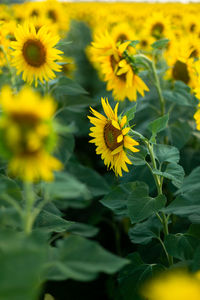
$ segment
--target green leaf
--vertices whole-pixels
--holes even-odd
[[[85,184],[90,192],[93,196],[100,196],[104,195],[108,193],[110,189],[109,185],[107,183],[104,178],[95,171],[92,169],[81,165],[77,163],[72,163],[68,164],[68,170],[81,182]]]
[[[196,223],[200,223],[200,204],[199,200],[200,190],[200,184],[199,180],[200,172],[200,167],[197,167],[197,168],[193,170],[189,176],[185,177],[182,183],[182,185],[176,194],[178,194],[178,197],[172,202],[170,204],[165,210],[167,213],[171,213],[183,216],[188,216],[191,221]]]
[[[55,252],[55,262],[53,267],[49,269],[48,275],[48,279],[53,280],[60,280],[71,279],[83,281],[93,280],[98,274],[100,272],[104,272],[110,274],[112,274],[116,272],[124,266],[130,262],[126,259],[120,258],[104,249],[94,241],[91,241],[79,236],[70,236],[64,240],[59,240],[57,243],[57,248]]]
[[[23,234],[9,231],[1,231],[0,236],[0,263],[1,267],[0,280],[0,299],[7,300],[33,300],[38,299],[41,285],[44,281],[43,269],[46,262],[47,256],[47,251],[46,247],[44,243],[41,239],[36,239],[33,235],[28,237],[23,236]]]
[[[197,104],[197,99],[195,99],[194,94],[193,96],[191,92],[190,94],[190,88],[185,84],[181,81],[176,81],[174,85],[174,89],[172,91],[170,90],[165,90],[163,91],[163,95],[164,99],[173,103],[174,104],[180,105],[181,107],[184,106],[188,106],[195,107]]]
[[[79,235],[85,237],[92,237],[96,235],[99,231],[99,229],[91,225],[86,224],[82,223],[74,222],[67,230],[67,232],[71,232],[70,233]]]
[[[183,234],[179,233],[174,235],[171,234],[166,237],[164,243],[169,254],[170,255],[178,259],[183,260],[189,260],[193,258],[194,252],[196,248],[199,244],[199,240],[192,236],[188,234]]]
[[[157,49],[161,49],[166,48],[170,40],[165,38],[164,38],[162,39],[161,39],[155,42],[151,45],[153,47],[151,48]]]
[[[142,221],[151,216],[157,212],[166,205],[166,197],[162,195],[155,198],[149,197],[148,194],[149,192],[148,187],[145,183],[141,182],[137,182],[134,189],[132,189],[131,193],[128,198],[128,204],[127,202],[128,209],[128,213],[132,223],[136,223]]]
[[[160,264],[145,264],[138,253],[133,253],[127,256],[127,258],[131,260],[131,264],[130,264],[125,267],[120,271],[118,281],[119,279],[119,286],[122,297],[123,300],[133,300],[133,299],[137,300],[144,299],[140,297],[140,295],[141,289],[146,281],[153,278],[162,271],[164,271],[165,267]]]
[[[133,164],[133,165],[137,166],[141,165],[145,165],[146,164],[146,160],[145,159],[147,154],[147,150],[146,147],[140,145],[136,147],[138,148],[136,149],[139,149],[139,152],[134,152],[134,153],[130,151],[127,151],[129,156],[129,158]]]
[[[41,211],[36,220],[35,225],[34,227],[37,228],[44,230],[48,232],[55,232],[60,233],[58,232],[63,232],[70,228],[70,226],[74,223],[69,221],[68,221],[59,216],[48,211],[44,209],[44,210]]]
[[[140,244],[145,245],[149,243],[152,239],[157,238],[160,236],[160,232],[162,228],[162,225],[160,221],[157,217],[153,216],[146,221],[142,223],[137,224],[129,230],[129,237],[132,243],[133,242],[135,244]]]
[[[125,114],[127,118],[127,122],[129,122],[134,119],[135,113],[137,108],[137,104],[134,105],[134,106],[125,112]]]
[[[134,48],[138,45],[140,41],[138,40],[135,40],[131,41],[132,42],[128,45],[133,47],[134,47]]]
[[[168,128],[168,133],[171,144],[180,149],[186,144],[189,139],[191,135],[192,129],[186,121],[186,120],[183,121],[177,120],[173,123],[172,122]]]
[[[183,216],[190,216],[194,214],[200,215],[200,205],[199,203],[195,204],[192,203],[192,199],[191,198],[191,202],[186,199],[182,196],[178,196],[175,200],[171,202],[169,206],[162,210],[165,212],[165,213],[178,215]]]
[[[180,158],[179,152],[177,148],[169,145],[160,144],[156,144],[154,145],[153,146],[154,153],[156,157],[156,158],[160,163],[165,162],[178,163]]]
[[[69,78],[65,76],[66,77],[62,76],[64,77],[59,77],[56,87],[56,88],[54,91],[54,92],[56,99],[59,95],[64,96],[62,95],[67,95],[71,96],[83,94],[87,94],[89,93],[76,82]]]
[[[148,128],[153,134],[158,133],[165,129],[168,123],[169,118],[169,114],[165,114],[164,116],[160,117],[157,119],[151,122],[150,123],[148,127]]]
[[[127,207],[129,194],[130,196],[134,191],[136,186],[140,185],[140,182],[128,182],[130,183],[121,184],[117,187],[113,189],[110,193],[105,196],[104,197],[100,202],[105,206],[113,211],[116,215],[127,216],[128,216],[128,211]]]
[[[153,172],[153,173],[171,180],[173,185],[179,188],[180,188],[183,182],[184,176],[185,173],[183,167],[175,163],[169,163],[167,166],[165,171],[163,172],[154,169]]]
[[[179,190],[178,193],[183,195],[185,199],[189,199],[187,200],[194,202],[192,203],[197,203],[199,202],[200,188],[200,180],[199,182],[200,174],[200,167],[197,167],[191,172],[189,176],[185,177],[182,186]]]
[[[54,182],[48,183],[43,183],[44,187],[49,195],[50,195],[51,199],[74,199],[80,197],[82,197],[86,199],[90,199],[91,195],[86,186],[86,185],[81,182],[72,175],[66,172],[59,172],[55,174],[55,178]]]
[[[72,155],[74,150],[75,143],[74,136],[71,134],[70,133],[63,135],[59,135],[59,139],[58,146],[55,153],[57,158],[64,164],[66,164]]]
[[[3,198],[2,200],[1,195],[6,194],[13,198],[14,200],[18,201],[22,201],[22,195],[21,191],[19,187],[15,181],[3,175],[0,175],[0,200],[3,201]]]
[[[152,136],[151,141],[154,142],[155,142],[156,135],[167,127],[168,122],[169,118],[169,114],[167,114],[163,116],[149,123],[151,124],[148,125],[148,129],[152,132]]]

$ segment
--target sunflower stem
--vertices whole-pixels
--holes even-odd
[[[25,202],[24,222],[24,230],[27,235],[28,235],[31,233],[33,224],[32,211],[35,200],[34,192],[33,191],[33,187],[31,183],[27,182],[24,183]]]
[[[165,113],[165,102],[163,97],[161,88],[160,83],[160,81],[157,74],[156,69],[155,62],[153,60],[151,61],[152,71],[154,76],[155,82],[154,81],[159,97],[160,104],[161,110],[161,115],[162,117]]]
[[[158,196],[159,195],[163,195],[162,188],[162,184],[163,182],[162,177],[154,173],[153,170],[154,169],[158,171],[156,161],[153,149],[153,145],[149,142],[149,140],[139,133],[135,131],[131,130],[133,134],[137,136],[143,141],[147,148],[148,149],[152,164],[153,168],[153,169],[152,168],[150,164],[146,161],[146,163],[153,176],[157,189]],[[164,213],[162,211],[161,213],[161,217],[157,212],[156,215],[162,224],[163,225],[163,229],[164,235],[165,237],[169,235],[168,224],[168,219]],[[173,263],[173,257],[169,255],[166,249],[166,247],[164,250],[166,254],[168,261],[169,265],[172,265]],[[162,242],[162,247],[164,244],[162,240]]]
[[[136,54],[138,55],[134,55],[134,59],[135,57],[137,63],[137,60],[139,64],[141,64],[148,69],[152,71],[154,79],[154,84],[157,90],[159,98],[160,103],[161,115],[162,117],[165,113],[165,102],[162,93],[160,82],[159,78],[156,71],[156,68],[154,60],[149,59],[146,55],[142,54]]]

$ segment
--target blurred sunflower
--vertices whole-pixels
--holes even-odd
[[[170,19],[165,13],[160,11],[161,12],[155,12],[150,16],[147,19],[144,26],[144,30],[145,30],[147,35],[151,35],[153,37],[157,40],[162,39],[160,38],[168,37],[168,32],[172,31],[171,30],[171,26]]]
[[[116,176],[122,176],[122,170],[129,172],[126,164],[132,164],[132,163],[127,156],[125,148],[133,152],[138,152],[139,150],[133,146],[139,145],[138,142],[131,138],[128,134],[130,130],[130,127],[126,127],[127,117],[123,115],[123,118],[118,118],[118,102],[113,110],[109,104],[107,99],[101,98],[102,106],[106,117],[101,114],[95,110],[91,108],[91,112],[95,117],[88,116],[89,120],[94,126],[90,128],[91,132],[89,135],[94,138],[89,143],[93,143],[97,146],[96,153],[101,154],[101,158],[104,160],[104,164],[115,172]]]
[[[180,271],[175,270],[174,272],[168,272],[163,274],[159,277],[151,280],[143,289],[142,293],[144,297],[150,300],[186,300],[190,299],[195,300],[199,300],[200,294],[200,281],[197,274],[189,274],[184,271]]]
[[[35,84],[37,87],[38,79],[43,83],[45,79],[47,81],[56,77],[54,71],[58,72],[61,71],[61,66],[56,63],[56,60],[61,60],[60,54],[63,52],[53,47],[58,43],[59,39],[58,35],[52,36],[47,26],[42,26],[37,33],[33,24],[29,23],[25,23],[23,26],[19,25],[15,32],[15,36],[16,40],[11,43],[12,48],[14,49],[12,63],[17,69],[17,74],[23,73],[22,78],[30,84],[35,80]]]
[[[125,50],[127,51],[130,44],[130,41],[120,44],[115,42],[110,35],[107,33],[96,37],[96,41],[92,43],[92,46],[89,53],[92,53],[92,60],[98,62],[99,62],[101,71],[104,76],[104,79],[107,83],[107,89],[108,91],[112,90],[113,97],[118,100],[122,101],[127,97],[131,101],[136,101],[137,97],[137,91],[144,97],[144,91],[149,91],[148,87],[138,75],[137,67],[133,69],[133,65],[132,65],[124,58],[123,54]]]
[[[194,58],[197,54],[197,53],[194,47],[189,41],[189,39],[185,39],[184,37],[178,39],[174,38],[174,39],[170,41],[169,46],[166,52],[165,57],[170,68],[167,72],[166,76],[175,80],[180,80],[184,82],[186,84],[193,88],[195,87],[197,83],[196,80],[196,76],[194,68]]]
[[[129,40],[136,40],[135,36],[137,35],[135,33],[132,26],[127,22],[121,22],[119,23],[118,23],[114,26],[111,29],[110,33],[116,44],[119,42],[120,43],[122,43]]]
[[[23,88],[18,95],[13,95],[11,89],[8,87],[3,87],[1,95],[0,102],[3,112],[0,119],[0,154],[9,161],[8,167],[8,171],[13,175],[20,177],[22,180],[31,182],[36,180],[43,179],[48,181],[53,179],[53,170],[59,170],[61,167],[61,163],[50,154],[53,150],[56,144],[57,138],[56,134],[54,130],[52,118],[55,111],[55,105],[52,99],[48,95],[42,99],[39,95],[35,93],[28,87]]]

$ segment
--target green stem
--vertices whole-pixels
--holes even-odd
[[[163,182],[162,177],[161,177],[153,172],[153,170],[154,169],[157,170],[157,166],[155,158],[153,149],[153,145],[150,144],[149,140],[139,133],[132,130],[132,133],[137,136],[144,142],[146,146],[149,151],[149,153],[151,160],[153,168],[153,169],[152,168],[150,164],[146,161],[146,164],[151,172],[154,178],[155,183],[157,188],[158,195],[162,195],[162,184]],[[161,213],[161,217],[157,212],[156,215],[162,224],[163,226],[163,230],[165,237],[168,235],[169,235],[168,224],[168,219],[164,213],[162,211]],[[159,239],[162,245],[167,257],[170,266],[171,265],[173,264],[173,257],[171,257],[168,253],[162,240],[160,239]]]
[[[160,104],[161,110],[161,115],[162,117],[165,113],[165,103],[162,93],[160,83],[160,81],[157,74],[155,65],[154,61],[151,61],[152,71],[154,76],[155,82],[155,86],[157,90],[159,97]]]
[[[24,183],[25,200],[25,204],[24,221],[24,230],[27,235],[28,235],[31,233],[33,224],[32,211],[35,200],[33,189],[33,187],[31,183],[27,182]]]
[[[161,111],[161,115],[162,117],[165,113],[165,102],[163,97],[161,88],[160,83],[160,81],[156,71],[156,68],[154,60],[151,60],[146,56],[142,54],[137,54],[139,55],[134,55],[134,59],[132,59],[133,63],[135,58],[137,62],[137,58],[141,58],[143,59],[143,63],[145,67],[152,70],[153,75],[154,79],[154,83],[158,93],[160,104]]]
[[[171,264],[171,260],[170,255],[169,255],[165,246],[161,238],[159,236],[158,239],[161,244],[166,255],[167,259],[169,263],[169,265],[170,265],[174,264],[173,263],[172,261],[172,264]]]

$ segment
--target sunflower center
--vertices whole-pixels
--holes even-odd
[[[155,23],[152,27],[152,31],[151,29],[152,36],[153,36],[157,39],[159,39],[161,37],[164,30],[164,25],[162,23],[159,22]]]
[[[110,57],[110,61],[113,72],[115,72],[115,69],[118,63],[115,58],[114,55],[111,55]]]
[[[188,66],[184,63],[178,60],[177,60],[174,66],[172,72],[172,76],[173,74],[174,79],[183,81],[184,83],[188,84],[190,79],[189,74],[187,67]]]
[[[56,22],[57,21],[57,17],[55,11],[53,10],[49,10],[48,13],[48,18],[52,19],[51,20]]]
[[[30,113],[12,113],[12,120],[18,123],[19,124],[23,125],[24,124],[26,126],[33,126],[37,125],[37,124],[40,120],[40,119],[36,114]]]
[[[191,58],[197,58],[198,56],[198,51],[199,50],[195,49],[191,52],[190,57]]]
[[[39,14],[38,10],[34,9],[31,13],[30,16],[33,17],[38,17],[39,15]]]
[[[141,43],[142,47],[146,47],[148,44],[147,40],[141,40]]]
[[[117,37],[117,42],[121,42],[121,43],[127,40],[128,40],[128,38],[126,34],[122,33]]]
[[[46,51],[43,44],[38,40],[29,39],[24,43],[22,51],[25,59],[28,64],[34,67],[39,67],[45,63],[46,59]]]
[[[119,143],[117,141],[117,137],[121,134],[121,130],[120,130],[116,128],[112,125],[111,121],[110,121],[105,125],[104,130],[104,140],[107,147],[112,151],[119,147],[121,145],[123,145],[123,141]]]
[[[196,28],[196,24],[192,23],[194,24],[191,24],[190,28],[190,32],[194,32]]]

